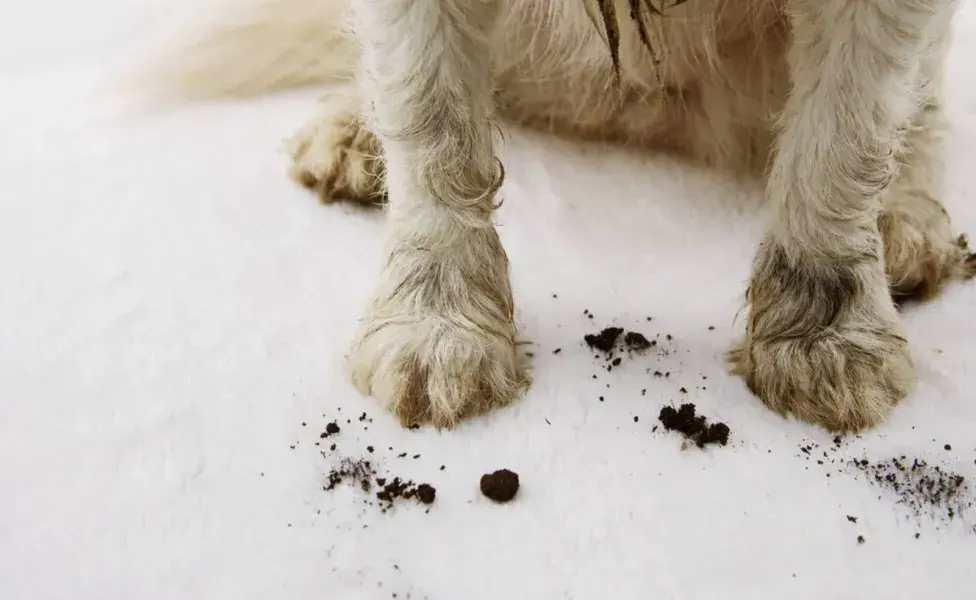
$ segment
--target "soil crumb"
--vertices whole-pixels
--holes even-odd
[[[696,416],[696,405],[689,403],[681,405],[677,410],[671,406],[663,406],[658,418],[666,430],[679,432],[692,441],[700,448],[704,448],[707,444],[718,444],[723,446],[727,445],[730,432],[729,426],[722,422],[708,424],[705,416]]]
[[[617,327],[609,327],[596,334],[588,334],[584,336],[584,341],[590,348],[607,353],[612,351],[620,335],[624,333],[624,329]]]
[[[519,488],[519,476],[515,473],[507,469],[501,469],[492,473],[483,475],[480,480],[480,488],[483,495],[496,502],[503,503],[508,502],[514,498]]]
[[[339,433],[340,432],[340,428],[336,421],[332,421],[326,425],[325,431],[321,435],[320,433],[320,438],[323,439]]]
[[[624,342],[628,349],[635,351],[641,351],[650,348],[652,344],[644,335],[638,332],[630,331],[624,335]]]

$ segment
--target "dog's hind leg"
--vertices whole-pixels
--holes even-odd
[[[944,169],[942,132],[945,127],[942,91],[944,58],[950,42],[949,31],[944,31],[923,58],[918,76],[921,103],[910,123],[898,159],[902,166],[892,186],[883,196],[884,204],[878,223],[884,240],[885,263],[892,294],[896,300],[907,298],[927,300],[937,296],[949,281],[971,278],[976,272],[976,257],[970,252],[965,237],[953,234],[949,215],[942,202],[944,192],[942,182]]]
[[[379,206],[385,203],[385,165],[379,140],[366,125],[358,92],[350,88],[331,91],[323,101],[322,112],[298,131],[289,141],[287,147],[293,161],[289,171],[292,178],[305,187],[316,192],[321,200],[326,203],[343,200],[355,201]]]

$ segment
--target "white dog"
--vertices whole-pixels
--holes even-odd
[[[389,200],[388,259],[347,361],[358,389],[377,398],[406,424],[454,425],[460,418],[513,401],[530,381],[517,355],[508,260],[491,221],[504,170],[496,155],[494,118],[573,136],[669,149],[716,167],[754,170],[765,175],[769,222],[756,256],[747,295],[749,313],[746,337],[729,354],[734,370],[771,409],[844,433],[878,425],[914,386],[913,364],[892,296],[933,297],[948,280],[973,276],[976,266],[963,237],[954,237],[942,201],[942,70],[957,0],[270,0],[239,26],[218,29],[155,72],[156,82],[186,96],[252,95],[313,83],[338,83],[326,101],[326,110],[293,139],[293,176],[326,199]]]

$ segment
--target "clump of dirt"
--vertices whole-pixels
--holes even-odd
[[[496,502],[501,503],[507,503],[515,497],[520,485],[518,474],[506,469],[501,469],[492,473],[483,475],[480,480],[480,489],[483,495]]]
[[[965,477],[938,465],[931,465],[924,460],[916,458],[910,459],[905,456],[872,462],[865,458],[850,460],[848,464],[867,476],[867,480],[873,484],[893,492],[898,498],[898,503],[903,504],[917,517],[927,514],[952,520],[974,504],[972,493]]]
[[[609,327],[596,334],[588,334],[584,336],[584,341],[590,348],[607,353],[611,352],[615,346],[618,339],[624,332],[623,328],[615,327]]]
[[[383,487],[376,494],[376,499],[385,504],[387,508],[391,506],[399,499],[408,500],[415,499],[424,504],[428,505],[434,502],[436,495],[436,489],[431,485],[424,483],[418,485],[411,481],[405,481],[398,477],[394,477],[391,481],[387,482],[384,478],[377,478],[377,484]]]
[[[671,406],[665,406],[661,410],[658,418],[667,431],[677,431],[701,448],[711,444],[727,445],[730,432],[729,426],[721,422],[708,424],[705,416],[696,414],[696,406],[690,402],[682,405],[676,410]]]
[[[332,421],[326,425],[325,431],[319,435],[321,439],[327,438],[340,432],[340,428],[336,421]]]
[[[584,342],[593,350],[608,354],[608,358],[612,358],[613,351],[619,346],[631,352],[642,352],[656,345],[656,341],[649,340],[644,334],[634,331],[626,331],[620,327],[608,327],[597,333],[584,335]]]
[[[370,461],[359,459],[357,460],[345,458],[340,461],[339,465],[331,470],[328,474],[328,480],[323,489],[330,492],[343,482],[352,482],[362,489],[363,492],[369,492],[372,487],[372,478],[376,473]]]
[[[642,334],[638,332],[630,331],[624,335],[624,343],[629,350],[636,351],[642,351],[651,347],[652,343]]]

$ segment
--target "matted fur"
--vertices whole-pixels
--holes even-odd
[[[503,170],[496,156],[494,118],[571,136],[668,149],[715,167],[753,171],[766,177],[768,228],[758,249],[748,292],[749,315],[745,337],[729,355],[734,369],[769,408],[839,431],[856,431],[879,424],[914,385],[913,361],[890,293],[934,296],[949,279],[971,277],[976,269],[964,240],[953,235],[942,200],[942,70],[955,0],[312,0],[270,0],[241,28],[227,27],[156,72],[161,86],[188,96],[249,95],[316,81],[349,80],[341,92],[326,99],[322,114],[293,138],[293,176],[326,199],[388,197],[387,260],[348,359],[353,381],[408,423],[455,424],[460,418],[510,402],[530,383],[518,356],[507,258],[491,221]]]

